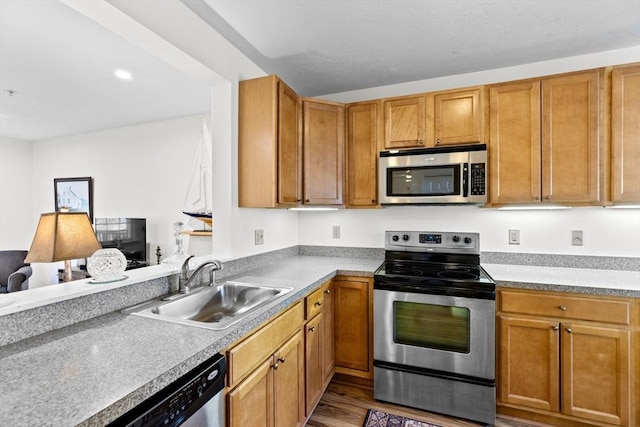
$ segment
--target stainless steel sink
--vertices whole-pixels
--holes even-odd
[[[238,282],[225,282],[227,283],[196,289],[191,293],[177,296],[171,301],[157,299],[122,311],[134,315],[164,320],[176,323],[198,326],[216,330],[226,328],[240,320],[251,311],[289,292],[291,288],[270,287]]]

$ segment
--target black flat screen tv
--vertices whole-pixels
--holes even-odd
[[[146,218],[95,218],[94,223],[97,238],[103,248],[117,248],[124,254],[127,260],[127,269],[147,266]]]

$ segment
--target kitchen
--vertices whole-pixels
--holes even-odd
[[[481,233],[483,251],[616,257],[637,257],[637,239],[629,238],[638,234],[637,211],[596,208],[583,208],[560,211],[500,211],[470,207],[397,207],[369,210],[340,210],[332,212],[302,212],[244,209],[236,209],[237,204],[228,202],[235,199],[231,188],[213,195],[220,198],[216,204],[216,220],[221,225],[214,235],[214,253],[221,258],[249,255],[285,248],[296,245],[381,248],[384,230],[398,229],[423,230],[425,226],[424,216],[429,218],[429,228],[437,230],[472,230]],[[405,93],[452,88],[497,81],[507,81],[568,71],[636,61],[635,51],[618,53],[615,59],[599,56],[568,60],[563,64],[548,64],[543,74],[526,67],[514,71],[505,78],[498,77],[499,72],[468,76],[463,85],[452,78],[448,81],[431,82],[432,88],[417,84]],[[235,153],[232,144],[214,146],[214,158],[218,159],[215,182],[236,182]],[[188,23],[189,14],[178,4],[167,4],[158,13],[184,18]],[[135,5],[120,5],[131,14],[150,25],[156,17],[144,16],[144,7],[136,11]],[[510,246],[507,241],[508,229],[520,229],[522,241],[520,247]],[[585,244],[581,247],[572,246],[570,231],[576,229],[584,230]],[[226,139],[233,140],[236,130],[235,119],[231,118],[222,128]],[[254,229],[264,229],[265,243],[262,247],[253,245]],[[399,94],[377,94],[387,89],[382,88],[365,94],[359,94],[357,99],[368,99]],[[47,180],[41,203],[38,211],[50,211]],[[222,95],[235,99],[234,87],[228,88],[217,88]],[[340,239],[331,237],[334,224],[340,226]],[[219,73],[234,73],[227,69]]]

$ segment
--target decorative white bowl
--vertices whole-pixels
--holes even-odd
[[[106,249],[98,249],[87,261],[87,271],[92,277],[91,283],[102,283],[121,280],[127,277],[123,275],[127,265],[126,258],[120,250],[113,248]]]

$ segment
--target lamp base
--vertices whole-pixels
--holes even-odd
[[[71,267],[71,263],[70,260],[66,260],[64,261],[63,282],[67,282],[75,280],[73,278]]]

